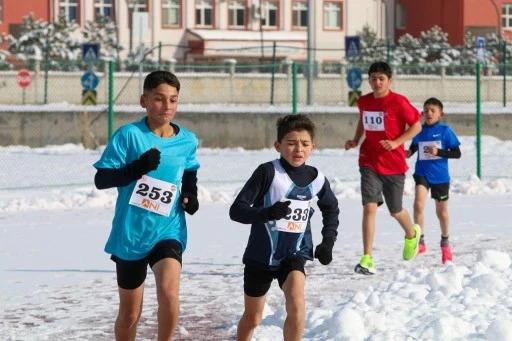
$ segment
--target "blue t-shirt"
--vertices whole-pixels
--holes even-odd
[[[196,152],[198,145],[198,139],[192,132],[180,126],[178,134],[172,138],[162,138],[150,131],[146,125],[146,116],[141,121],[126,125],[117,130],[110,140],[99,161],[93,164],[95,168],[117,169],[122,168],[139,158],[143,153],[156,146],[161,153],[161,159],[157,169],[148,173],[148,176],[174,184],[180,189],[184,170],[193,171],[198,169],[200,165],[196,157]],[[136,180],[125,186],[117,188],[118,194],[111,232],[104,251],[125,260],[137,260],[146,257],[157,242],[167,239],[174,239],[180,242],[184,251],[187,243],[187,228],[183,209],[181,205],[181,192],[177,190],[169,216],[160,215],[128,203],[135,187]]]
[[[448,166],[448,159],[436,156],[429,155],[424,152],[424,147],[433,145],[440,149],[452,149],[460,145],[460,142],[450,126],[439,122],[431,126],[423,124],[421,132],[413,138],[411,145],[415,145],[418,146],[418,155],[414,174],[426,178],[430,184],[440,184],[450,182],[450,176]]]

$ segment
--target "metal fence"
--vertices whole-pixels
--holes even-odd
[[[183,85],[180,94],[181,108],[189,104],[206,107],[216,104],[221,107],[239,107],[242,112],[250,105],[254,113],[277,112],[287,106],[291,114],[294,100],[298,103],[298,110],[305,112],[328,112],[349,107],[348,96],[350,89],[347,84],[346,73],[351,65],[319,65],[312,70],[312,77],[308,78],[308,65],[299,64],[295,75],[290,63],[244,65],[228,62],[224,65],[199,65],[177,64],[142,66],[140,70],[113,73],[114,106],[144,113],[137,106],[142,80],[146,73],[158,67],[163,67],[175,72]],[[461,65],[434,66],[430,69],[438,71],[424,76],[419,70],[403,72],[403,68],[395,67],[394,74],[393,90],[406,96],[420,109],[424,100],[429,97],[437,97],[445,103],[448,123],[457,124],[456,134],[467,143],[476,144],[477,119],[477,84],[481,95],[480,109],[483,116],[500,115],[500,121],[482,120],[482,131],[489,132],[482,140],[480,155],[474,152],[473,145],[462,146],[463,158],[474,158],[475,169],[459,168],[454,161],[453,176],[459,178],[467,178],[476,173],[477,158],[481,159],[481,176],[489,179],[510,178],[510,166],[502,156],[511,154],[509,143],[495,138],[494,130],[510,131],[512,124],[512,65],[501,65],[499,71],[484,67],[477,78],[475,65],[466,65],[464,70],[475,70],[460,76]],[[98,124],[98,117],[106,115],[108,103],[109,73],[103,62],[87,66],[79,63],[75,71],[55,71],[45,70],[42,65],[31,67],[31,84],[23,90],[16,82],[17,71],[0,71],[0,102],[12,106],[4,106],[2,111],[34,111],[37,122],[23,121],[14,123],[3,119],[0,111],[0,145],[16,144],[5,140],[7,130],[19,130],[28,139],[34,134],[56,133],[79,141],[86,146],[99,147],[86,139],[93,138],[84,131],[85,123]],[[73,185],[81,182],[74,174],[90,168],[90,162],[84,167],[81,156],[71,153],[69,167],[61,176],[52,169],[52,158],[55,154],[43,152],[36,158],[19,159],[15,156],[4,159],[2,163],[2,176],[5,181],[0,184],[0,189],[24,188],[24,182],[14,170],[13,163],[25,162],[27,169],[38,169],[45,164],[49,170],[42,173],[41,186]],[[98,106],[82,106],[83,84],[82,76],[91,70],[99,79],[96,89]],[[318,128],[327,132],[325,138],[333,140],[332,145],[344,146],[340,136],[330,133],[327,125]],[[65,127],[57,123],[54,114],[59,110],[71,123]],[[474,115],[474,122],[457,123],[458,114]],[[365,77],[359,90],[363,93],[371,91]],[[342,127],[345,136],[353,135],[353,126]],[[346,109],[356,115],[355,109]],[[246,175],[240,164],[240,173]],[[219,120],[218,124],[230,124]],[[362,66],[363,76],[367,70]],[[53,144],[49,138],[47,144]]]

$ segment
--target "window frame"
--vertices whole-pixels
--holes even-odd
[[[76,17],[74,20],[79,26],[81,22],[80,17],[80,1],[78,0],[59,0],[59,18],[64,12],[64,16],[68,22],[72,22],[72,20],[70,20],[70,10],[73,6],[74,7],[76,11]]]
[[[182,16],[183,4],[182,0],[161,0],[161,24],[162,28],[181,28],[182,26]],[[177,8],[177,14],[178,20],[177,24],[169,23],[165,23],[165,11],[172,11],[173,8]],[[174,6],[170,3],[173,1],[177,1],[177,5],[173,7]],[[164,6],[168,3],[169,7]]]
[[[339,31],[343,30],[344,26],[343,14],[344,8],[344,1],[328,0],[324,0],[323,5],[323,29],[326,31]],[[328,12],[333,12],[336,8],[329,8],[330,5],[338,6],[337,9],[339,12],[337,16],[339,21],[339,25],[337,26],[330,25],[330,16]]]
[[[245,29],[247,28],[248,16],[248,11],[247,0],[229,0],[228,3],[227,9],[228,13],[228,22],[227,24],[229,29]],[[235,23],[234,24],[231,22],[232,18],[235,22],[236,21],[238,17],[238,13],[236,12],[240,11],[241,9],[243,12],[243,24]],[[232,6],[235,2],[237,4],[241,3],[242,7],[237,7],[233,8]]]
[[[402,30],[407,28],[407,13],[405,4],[401,3],[397,3],[396,5],[395,12],[395,28],[398,29]]]
[[[104,15],[104,13],[101,14],[105,17],[109,17],[112,22],[115,22],[116,17],[115,16],[115,0],[111,0],[110,5],[105,5],[104,0],[94,0],[93,4],[94,20],[96,23],[98,18],[98,14],[96,10],[98,8],[104,9],[106,8],[110,8],[111,15],[109,16]]]
[[[304,30],[307,29],[308,15],[308,5],[307,0],[293,0],[292,3],[292,16],[291,25],[292,29]],[[301,12],[305,12],[305,22],[304,24],[301,22],[302,14]],[[304,7],[296,9],[296,5],[303,5]],[[298,23],[295,23],[297,19]]]
[[[502,6],[502,12],[501,16],[502,24],[502,29],[512,29],[512,3],[503,3]]]
[[[260,3],[260,22],[263,29],[270,30],[279,30],[280,24],[280,2],[277,0],[262,0]],[[269,17],[271,16],[271,12],[275,12],[275,25],[269,24]],[[275,5],[275,7],[271,7],[271,5]],[[262,12],[265,11],[265,14]]]
[[[194,12],[195,28],[206,28],[210,29],[215,27],[215,0],[195,0]],[[209,9],[211,11],[211,15],[210,19],[212,24],[206,24],[207,16],[205,12]],[[200,13],[198,13],[199,9]],[[199,14],[199,18],[198,15]]]

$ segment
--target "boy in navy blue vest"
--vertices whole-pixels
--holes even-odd
[[[314,167],[305,164],[314,147],[315,126],[307,115],[288,115],[277,120],[277,140],[274,144],[276,151],[280,153],[280,158],[259,165],[236,198],[230,209],[230,216],[232,220],[245,224],[252,224],[248,243],[243,257],[244,269],[244,303],[245,309],[237,327],[237,340],[251,340],[254,330],[261,323],[266,295],[273,280],[277,279],[280,287],[285,294],[287,315],[283,330],[284,340],[297,340],[301,339],[305,323],[305,306],[304,289],[306,277],[304,267],[305,261],[317,258],[324,266],[332,261],[332,250],[337,234],[339,209],[337,200],[326,177]],[[316,248],[314,254],[310,221],[313,211],[310,203],[315,197],[323,218],[322,241]]]

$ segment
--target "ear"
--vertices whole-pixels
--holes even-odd
[[[144,94],[143,93],[140,97],[140,104],[142,108],[146,108],[146,98]]]
[[[275,141],[274,144],[274,148],[275,146],[276,151],[280,153],[281,151],[280,152],[280,147],[281,145],[279,141]]]
[[[445,115],[444,111],[441,111],[440,116],[441,117],[443,117]]]

